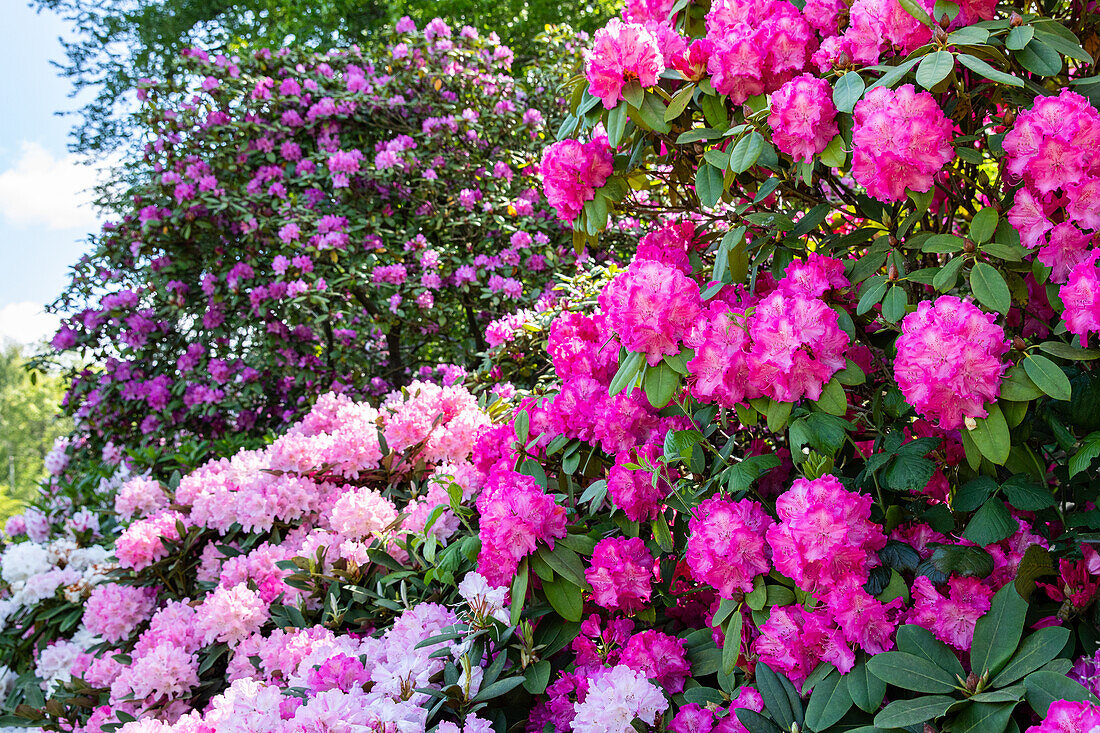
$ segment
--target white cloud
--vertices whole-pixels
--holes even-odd
[[[0,172],[0,213],[9,223],[21,226],[43,225],[52,229],[78,229],[90,230],[96,226],[97,218],[91,203],[92,197],[90,189],[97,183],[97,168],[83,164],[82,157],[72,154],[57,158],[38,143],[25,141],[21,145],[21,155],[12,166]]]
[[[23,301],[8,304],[0,308],[0,344],[11,342],[24,345],[37,343],[52,336],[59,326],[59,318],[55,315],[46,313],[41,304],[29,301]]]

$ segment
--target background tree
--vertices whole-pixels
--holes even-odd
[[[25,351],[17,346],[10,345],[0,350],[0,520],[21,510],[23,502],[32,498],[39,482],[46,476],[43,461],[56,438],[71,431],[72,420],[58,415],[58,406],[64,393],[64,385],[60,377],[42,372],[29,372],[24,367]]]
[[[356,0],[139,0],[32,0],[32,6],[58,14],[74,26],[74,40],[64,40],[65,59],[57,65],[72,82],[74,95],[87,91],[95,96],[76,113],[82,119],[74,127],[71,147],[78,152],[104,154],[126,145],[136,123],[129,113],[134,107],[133,91],[140,79],[165,79],[182,48],[199,47],[215,53],[237,53],[264,47],[277,48],[293,44],[296,48],[323,51],[352,43],[369,42],[377,32],[406,14],[421,24],[441,14],[452,23],[495,29],[505,44],[513,47],[521,64],[536,56],[535,37],[547,24],[568,23],[581,30],[593,30],[613,14],[620,3],[615,0],[594,0],[563,4],[546,0],[459,0],[441,5],[431,0],[388,0],[367,3]]]

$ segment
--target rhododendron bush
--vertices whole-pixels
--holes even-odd
[[[120,472],[103,485],[115,498],[106,512],[47,500],[6,527],[2,646],[10,652],[12,718],[59,731],[527,731],[531,733],[933,731],[1093,731],[1100,727],[1100,510],[1097,499],[1100,248],[1100,121],[1092,56],[1100,46],[1100,17],[1091,3],[1049,3],[1036,15],[986,2],[721,0],[710,2],[632,2],[589,42],[582,71],[565,86],[571,110],[538,157],[541,192],[579,250],[642,220],[633,250],[572,277],[551,297],[488,323],[483,367],[463,382],[418,380],[372,404],[330,392],[266,447],[232,452],[171,478]]]
[[[127,449],[193,440],[255,438],[300,416],[325,389],[376,397],[425,373],[457,379],[487,345],[485,329],[494,319],[544,298],[555,271],[570,272],[576,260],[567,231],[556,221],[538,184],[537,163],[549,126],[561,115],[558,66],[512,70],[512,52],[493,36],[435,21],[419,31],[407,20],[378,47],[344,49],[320,55],[289,48],[230,56],[188,51],[173,78],[148,81],[138,90],[145,156],[126,173],[132,185],[105,198],[111,220],[73,271],[73,280],[56,305],[66,319],[52,343],[64,363],[94,364],[74,371],[65,409],[82,422],[84,438],[68,449],[86,461],[110,441]],[[567,60],[577,47],[573,39],[547,35],[544,51]]]

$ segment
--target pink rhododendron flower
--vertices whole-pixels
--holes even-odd
[[[561,220],[567,222],[573,222],[581,212],[585,202],[594,199],[595,190],[602,187],[613,170],[613,153],[605,136],[597,136],[585,144],[576,140],[568,139],[554,143],[544,150],[539,170],[548,202],[556,209]]]
[[[929,578],[918,574],[912,585],[913,607],[905,621],[925,627],[942,641],[963,652],[970,651],[976,621],[990,609],[993,592],[977,578],[954,576],[948,580],[946,596],[937,591]]]
[[[477,500],[480,522],[481,551],[478,557],[478,571],[493,585],[509,585],[521,558],[535,551],[537,542],[542,541],[552,549],[556,538],[566,536],[566,513],[564,508],[556,504],[553,498],[544,492],[532,477],[509,471],[496,471]]]
[[[942,428],[954,429],[962,426],[965,417],[986,417],[984,404],[996,399],[999,393],[1001,378],[1007,365],[1002,358],[1011,346],[992,314],[983,312],[972,304],[953,296],[942,296],[934,302],[921,301],[916,312],[908,314],[902,322],[902,334],[896,341],[897,356],[894,367],[898,385],[907,400],[922,417],[937,421]]]
[[[644,89],[655,85],[664,67],[663,57],[656,37],[643,25],[611,19],[606,26],[595,33],[591,49],[587,52],[585,72],[591,94],[600,99],[606,109],[612,109],[623,97],[623,87],[635,81]]]
[[[650,366],[655,366],[667,355],[679,353],[682,339],[699,314],[702,304],[697,285],[676,268],[653,260],[640,260],[635,262],[623,273],[609,282],[599,297],[599,304],[607,316],[611,327],[627,350],[645,353]]]
[[[83,622],[90,632],[102,636],[107,642],[116,643],[128,639],[137,626],[150,617],[156,604],[156,589],[130,586],[113,583],[106,583],[95,587],[85,604]]]
[[[772,95],[768,123],[773,131],[773,141],[780,150],[790,155],[797,161],[809,162],[816,155],[822,152],[839,131],[835,119],[837,111],[832,99],[832,89],[825,80],[808,74],[803,74],[786,83]]]
[[[854,116],[852,173],[856,180],[866,188],[869,195],[883,201],[899,201],[905,198],[907,189],[916,192],[927,192],[932,188],[933,176],[955,156],[951,145],[952,125],[929,92],[916,92],[912,84],[906,84],[894,90],[881,86],[871,90],[855,105]]]
[[[1073,268],[1066,283],[1059,289],[1059,295],[1065,307],[1064,315],[1067,329],[1072,333],[1078,335],[1082,346],[1086,345],[1090,332],[1100,332],[1100,268],[1095,264],[1100,257],[1100,250],[1093,250],[1088,257]]]
[[[584,573],[593,590],[593,600],[602,607],[630,615],[645,608],[650,598],[654,559],[640,538],[609,537],[602,540],[596,544],[591,560],[591,565]]]
[[[756,575],[771,571],[770,549],[765,542],[764,535],[775,523],[757,502],[747,499],[735,502],[720,498],[712,498],[704,501],[696,508],[695,514],[689,521],[689,535],[686,553],[686,561],[695,579],[713,586],[723,598],[731,598],[734,591],[752,592]]]

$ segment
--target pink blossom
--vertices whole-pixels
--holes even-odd
[[[942,428],[952,429],[961,427],[965,417],[977,418],[987,416],[984,404],[996,399],[999,393],[1001,378],[1007,365],[1002,358],[1009,349],[1009,343],[993,314],[983,312],[972,304],[953,296],[942,296],[935,301],[921,301],[916,312],[906,315],[902,323],[902,334],[896,341],[897,355],[894,367],[899,388],[919,415],[938,422]]]

